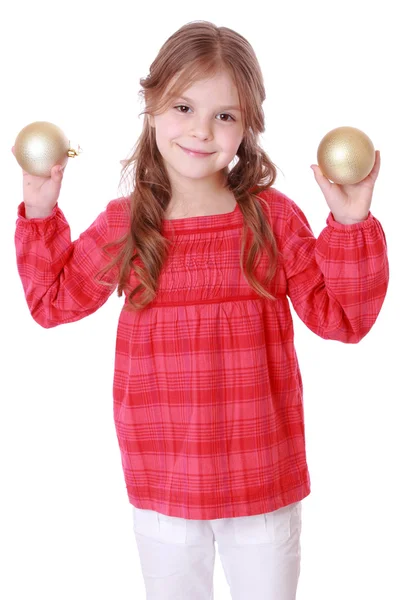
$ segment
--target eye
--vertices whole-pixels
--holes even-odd
[[[176,105],[178,106],[173,107],[179,111],[177,112],[180,112],[184,114],[187,114],[187,110],[191,110],[190,109],[188,106],[184,105]],[[186,110],[179,110],[181,109],[188,109]]]
[[[221,113],[219,116],[223,117],[227,117],[227,119],[220,119],[224,122],[235,121],[235,119],[229,114],[225,113]]]

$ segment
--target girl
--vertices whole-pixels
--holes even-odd
[[[49,180],[23,173],[24,202],[20,205],[16,231],[17,262],[31,315],[45,329],[80,319],[96,311],[115,289],[126,298],[118,323],[114,381],[114,414],[128,496],[134,510],[134,527],[148,600],[208,600],[213,597],[213,574],[216,540],[227,579],[234,600],[295,600],[300,564],[301,500],[311,492],[305,452],[301,377],[293,344],[293,328],[288,299],[307,326],[322,338],[356,344],[369,332],[381,309],[388,283],[388,267],[384,232],[369,210],[380,163],[379,151],[371,174],[357,185],[332,185],[313,164],[314,174],[330,209],[327,226],[316,240],[304,215],[294,202],[272,187],[277,171],[259,144],[259,136],[264,130],[263,103],[265,95],[261,69],[249,43],[235,31],[206,22],[193,22],[181,28],[166,41],[142,82],[145,103],[143,132],[122,173],[133,173],[131,194],[112,201],[88,229],[73,243],[66,218],[57,204],[64,171],[56,165]]]

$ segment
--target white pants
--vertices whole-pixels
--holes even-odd
[[[215,542],[217,542],[221,561],[230,590],[232,600],[295,600],[300,567],[301,502],[297,502],[273,512],[260,515],[210,520],[190,520],[168,516],[149,510],[133,508],[134,516],[134,529],[146,591],[146,600],[213,600],[213,576],[215,556]]]

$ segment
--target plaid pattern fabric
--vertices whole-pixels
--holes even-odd
[[[129,500],[137,507],[189,519],[212,519],[260,514],[303,499],[311,491],[305,449],[301,376],[293,343],[293,327],[288,296],[301,320],[321,338],[357,344],[371,329],[382,306],[389,281],[385,233],[371,213],[364,222],[345,227],[330,217],[316,240],[303,213],[296,204],[273,187],[259,195],[260,202],[273,227],[280,252],[278,269],[270,289],[276,299],[272,301],[258,297],[241,273],[239,261],[243,217],[238,205],[228,214],[163,221],[163,233],[172,243],[160,278],[157,298],[142,312],[122,311],[118,322],[114,384],[114,416]],[[24,204],[20,205],[15,238],[18,268],[32,317],[45,328],[80,319],[98,309],[114,290],[94,282],[94,274],[110,260],[100,246],[123,235],[129,226],[126,198],[111,201],[91,226],[75,242],[71,242],[69,225],[58,206],[47,219],[24,219]],[[261,277],[269,265],[267,256],[263,254],[255,272]],[[129,286],[136,285],[132,275]]]

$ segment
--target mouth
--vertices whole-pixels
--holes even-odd
[[[213,152],[204,152],[193,149],[188,148],[181,146],[178,144],[179,147],[186,153],[191,156],[202,157],[206,157],[211,155],[215,153]]]

